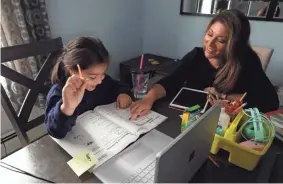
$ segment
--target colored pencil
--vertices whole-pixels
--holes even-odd
[[[247,92],[245,92],[241,98],[240,101],[242,102],[245,97],[247,94]]]
[[[210,156],[208,156],[209,160],[217,167],[219,168],[220,167],[218,163]]]
[[[236,113],[247,105],[247,103],[245,103],[243,104],[233,111],[232,114]]]

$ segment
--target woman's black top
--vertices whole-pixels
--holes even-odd
[[[231,90],[226,94],[241,94],[248,93],[244,101],[248,103],[247,108],[251,108],[256,107],[262,112],[267,112],[275,110],[279,108],[279,103],[278,96],[275,89],[268,78],[263,70],[261,63],[258,56],[253,52],[249,53],[251,54],[246,54],[246,58],[241,67],[241,71],[239,76],[232,90]],[[203,90],[207,87],[212,87],[215,79],[216,74],[218,70],[214,68],[204,54],[203,48],[196,47],[191,51],[184,56],[180,62],[178,67],[168,76],[162,79],[159,83],[161,85],[165,88],[167,96],[173,96],[177,94],[181,87],[187,87],[196,89]]]

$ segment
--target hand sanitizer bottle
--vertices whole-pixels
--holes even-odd
[[[230,122],[230,116],[226,113],[224,108],[221,108],[221,111],[218,124],[217,128],[217,132],[216,133],[222,136],[223,136],[226,130],[227,129]]]

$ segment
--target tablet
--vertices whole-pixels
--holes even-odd
[[[189,107],[190,107],[194,106],[198,104],[202,108],[204,107],[207,100],[207,97],[208,93],[204,91],[188,88],[182,87],[184,88],[181,88],[177,95],[176,95],[172,101],[171,100],[170,106],[181,109],[185,110],[186,109]]]

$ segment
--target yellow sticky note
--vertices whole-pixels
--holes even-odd
[[[77,176],[81,176],[83,173],[87,171],[95,165],[97,161],[95,156],[90,152],[86,151],[82,151],[72,159],[66,163],[72,168],[72,169],[76,174]]]

